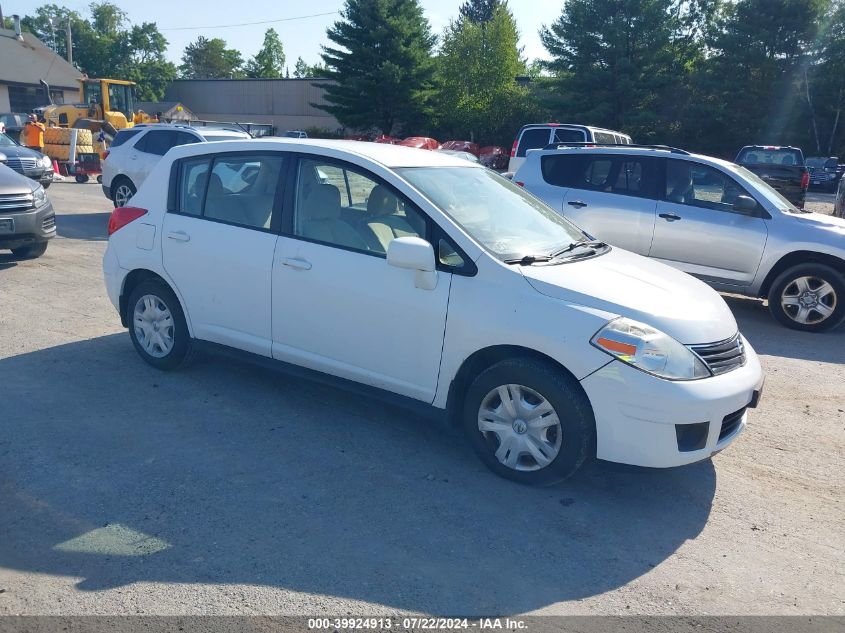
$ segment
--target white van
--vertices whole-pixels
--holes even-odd
[[[524,125],[517,134],[512,147],[508,169],[510,173],[515,173],[525,160],[526,152],[532,149],[540,149],[554,143],[592,142],[606,144],[631,144],[632,140],[629,135],[616,131],[590,126],[575,124],[541,123]]]

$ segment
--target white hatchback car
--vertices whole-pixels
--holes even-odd
[[[103,268],[107,291],[143,360],[167,370],[180,365],[197,345],[224,346],[276,361],[277,366],[320,375],[441,413],[464,428],[479,457],[495,472],[523,483],[548,483],[570,476],[589,456],[636,465],[671,467],[706,459],[729,444],[745,427],[747,409],[757,404],[763,379],[760,365],[722,298],[702,282],[660,263],[596,242],[534,197],[489,170],[458,158],[391,145],[342,141],[288,141],[275,139],[182,146],[168,152],[127,207],[113,210]]]
[[[157,124],[141,124],[118,131],[102,163],[102,189],[105,196],[112,201],[116,207],[125,205],[168,150],[179,145],[228,140],[244,140],[252,138],[245,131],[217,127],[197,128],[184,124]]]

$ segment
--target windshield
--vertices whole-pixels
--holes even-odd
[[[12,139],[4,134],[0,133],[0,147],[11,147],[17,145]]]
[[[776,190],[754,173],[742,166],[732,164],[727,167],[745,180],[748,185],[777,208],[782,211],[795,212],[800,212],[797,208]]]
[[[820,167],[824,167],[828,159],[825,158],[811,157],[806,159],[805,163],[807,167],[811,167],[815,168]]]
[[[573,242],[588,238],[577,227],[540,201],[506,179],[489,170],[469,167],[425,167],[396,169],[400,174],[498,259],[505,260],[531,255],[547,255],[566,247]]]

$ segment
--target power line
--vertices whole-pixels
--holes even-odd
[[[338,10],[329,12],[293,17],[259,21],[246,23],[208,26],[181,27],[161,28],[158,30],[163,31],[198,30],[231,28],[267,24],[305,19],[339,14]]]

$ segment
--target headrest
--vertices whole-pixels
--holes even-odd
[[[305,205],[306,209],[305,217],[310,220],[322,220],[335,219],[339,218],[341,213],[340,202],[340,194],[339,190],[336,186],[328,184],[321,184],[307,197]]]
[[[394,214],[398,211],[398,200],[394,194],[386,187],[382,185],[376,185],[371,191],[367,203],[367,210],[369,215],[374,216],[382,216]]]

